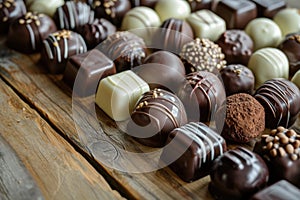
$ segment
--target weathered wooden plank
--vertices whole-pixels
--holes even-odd
[[[73,148],[68,142],[52,129],[50,125],[44,120],[40,116],[37,112],[24,103],[1,79],[0,82],[0,105],[1,109],[0,116],[1,121],[0,126],[1,134],[14,150],[33,178],[40,189],[45,199],[122,199],[119,193],[111,189],[109,185],[101,175],[77,152]],[[18,166],[10,166],[17,162],[13,160],[5,163],[10,165],[7,170],[14,170]],[[6,180],[6,176],[10,174],[1,175],[0,180]],[[12,178],[21,174],[16,171]],[[6,151],[1,145],[1,152]],[[14,188],[17,192],[21,189]],[[4,186],[10,187],[10,183]],[[25,185],[26,181],[20,183]],[[23,181],[17,178],[16,181]],[[5,156],[5,160],[10,159]],[[12,155],[8,155],[13,159]],[[10,192],[13,188],[9,188]]]

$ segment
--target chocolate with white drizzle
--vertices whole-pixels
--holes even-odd
[[[256,90],[255,97],[263,106],[266,112],[265,121],[266,128],[275,128],[279,126],[283,126],[287,128],[294,124],[300,111],[300,92],[297,86],[290,81],[285,79],[277,78],[273,79],[267,81],[260,87]]]
[[[269,168],[270,174],[270,182],[272,183],[283,179],[287,180],[292,183],[298,187],[300,187],[300,135],[296,133],[293,129],[287,129],[281,126],[261,136],[261,141],[256,143],[254,148],[254,152],[258,153],[266,162]]]
[[[127,133],[135,138],[136,140],[145,145],[153,147],[159,147],[163,146],[166,142],[168,135],[172,130],[181,126],[187,123],[186,113],[183,105],[177,96],[165,90],[161,89],[155,89],[145,93],[138,102],[134,110],[131,115],[131,120],[128,124],[127,129]]]
[[[26,53],[33,53],[39,51],[42,47],[43,40],[47,38],[49,34],[54,32],[57,30],[55,25],[52,19],[46,15],[28,12],[26,14],[12,22],[10,26],[7,41],[9,47],[21,52]]]
[[[193,181],[203,177],[209,174],[213,160],[224,153],[227,149],[225,141],[221,136],[204,124],[200,122],[192,122],[190,123],[175,129],[169,134],[167,141],[167,146],[163,150],[160,160],[164,163],[169,163],[169,159],[173,159],[178,153],[178,149],[188,148],[187,149],[176,161],[171,163],[169,166],[181,179],[187,182]]]
[[[47,66],[50,72],[54,74],[63,73],[64,71],[69,57],[78,54],[84,53],[88,50],[87,49],[86,45],[83,39],[79,34],[69,30],[63,30],[50,34],[48,38],[43,42],[44,44],[41,55],[41,59],[43,63]]]

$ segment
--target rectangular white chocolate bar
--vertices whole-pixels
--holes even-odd
[[[131,70],[127,70],[114,75],[109,76],[101,80],[96,94],[96,104],[108,115],[115,121],[121,121],[125,120],[130,117],[131,112],[132,112],[137,101],[138,101],[142,94],[150,90],[148,84],[137,75],[133,72]]]

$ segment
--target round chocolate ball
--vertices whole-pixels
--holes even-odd
[[[128,124],[127,129],[127,133],[132,136],[141,143],[147,146],[156,147],[161,147],[165,145],[168,136],[170,132],[176,128],[178,128],[187,123],[186,113],[184,107],[182,103],[177,96],[167,91],[160,89],[154,89],[144,94],[137,104],[136,108],[134,110],[131,115],[131,120]]]
[[[267,81],[260,87],[256,90],[255,97],[261,104],[264,107],[266,115],[265,116],[265,120],[266,128],[275,128],[279,126],[282,126],[286,128],[292,126],[297,119],[298,115],[300,111],[300,92],[297,86],[290,81],[285,79],[277,78],[273,79]]]
[[[253,51],[253,42],[251,38],[242,30],[236,30],[232,29],[234,30],[228,30],[224,32],[216,42],[221,48],[223,53],[225,54],[225,58],[228,64],[240,64],[247,65],[251,55]]]
[[[152,8],[154,8],[156,4],[159,0],[131,0],[131,3],[132,7],[144,6]]]
[[[226,152],[215,160],[210,174],[211,181],[209,185],[209,190],[213,197],[218,200],[229,200],[248,199],[255,193],[266,186],[268,181],[269,173],[268,169],[266,165],[262,159],[256,154],[242,147],[237,147],[236,149],[230,150]]]
[[[64,0],[29,0],[25,0],[26,5],[29,11],[35,12],[47,14],[47,15],[52,17],[56,11],[58,7],[62,6],[64,4]]]
[[[284,36],[291,33],[299,32],[300,30],[300,25],[299,27],[300,20],[300,16],[299,9],[297,8],[286,8],[281,10],[274,16],[273,20],[280,28],[283,36]]]
[[[160,17],[161,21],[164,21],[170,18],[183,19],[183,20],[188,17],[191,12],[191,9],[188,3],[184,0],[171,0],[173,1],[167,0],[160,0],[156,3],[155,7],[155,10],[158,14]]]
[[[294,84],[298,86],[299,90],[300,88],[300,68],[294,75],[291,80]]]
[[[26,14],[19,18],[14,21],[10,26],[7,39],[7,43],[9,47],[18,51],[25,53],[33,53],[38,51],[42,49],[43,40],[47,38],[49,34],[54,32],[57,30],[55,24],[51,18],[46,15],[28,12]]]
[[[226,95],[229,96],[233,94],[240,93],[245,93],[252,94],[254,90],[254,86],[255,80],[254,76],[251,70],[248,68],[242,65],[238,64],[233,64],[227,66],[220,71],[220,74],[222,78],[224,86],[225,86]]]
[[[191,12],[193,12],[203,9],[208,9],[210,10],[212,6],[212,0],[186,0],[189,4],[191,8]]]

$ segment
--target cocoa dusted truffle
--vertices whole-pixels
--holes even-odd
[[[227,66],[220,71],[221,76],[225,87],[226,95],[229,96],[233,94],[240,93],[245,93],[252,94],[254,90],[254,86],[255,80],[254,76],[251,70],[248,68],[242,65],[238,64],[233,64]]]
[[[136,66],[141,65],[146,56],[145,45],[144,40],[136,35],[130,32],[124,31],[120,32],[116,32],[115,34],[111,35],[97,47],[100,50],[107,56],[112,60],[114,61],[117,69],[117,72],[119,72],[131,69]]]
[[[209,185],[209,190],[213,197],[217,200],[237,200],[248,199],[254,194],[265,187],[267,183],[269,175],[268,169],[262,158],[256,154],[242,147],[237,147],[236,149],[230,150],[226,152],[221,156],[220,156],[214,161],[211,173],[210,174],[211,181]]]
[[[238,93],[227,97],[227,102],[226,117],[224,126],[221,135],[227,140],[239,143],[246,143],[253,139],[257,137],[264,131],[265,127],[265,115],[264,108],[260,104],[255,98],[248,94],[242,93]]]
[[[255,97],[261,104],[264,107],[266,115],[265,117],[266,123],[266,128],[275,128],[279,126],[283,126],[287,128],[294,124],[300,111],[300,92],[297,86],[290,81],[283,79],[278,78],[276,79],[272,79],[265,82],[261,87],[256,90]]]
[[[240,64],[247,65],[251,55],[252,55],[253,49],[253,42],[249,35],[244,31],[242,30],[236,30],[232,29],[234,30],[228,30],[224,32],[216,42],[221,48],[223,53],[225,54],[225,58],[228,64]]]
[[[26,13],[26,8],[24,3],[23,0],[4,0],[0,2],[0,33],[6,33],[8,30],[9,26],[12,22],[14,20],[22,16]]]
[[[60,31],[59,31],[49,35],[47,39],[44,40],[44,45],[41,54],[41,58],[42,62],[46,65],[50,73],[56,74],[63,73],[64,71],[69,57],[78,54],[85,53],[87,50],[86,45],[81,35],[69,30],[62,30]]]
[[[128,124],[127,129],[127,133],[132,136],[141,143],[147,146],[156,147],[161,147],[165,145],[168,135],[173,129],[178,128],[187,123],[187,119],[185,110],[183,105],[179,98],[175,95],[167,91],[160,89],[155,89],[145,93],[136,105],[137,105],[131,115],[131,120]]]
[[[57,30],[55,25],[52,19],[46,15],[28,12],[18,19],[15,20],[10,26],[7,41],[8,46],[11,48],[24,53],[33,53],[41,50],[43,40],[47,38],[49,34],[53,33]]]
[[[254,151],[264,158],[269,168],[270,174],[270,182],[272,183],[283,179],[287,180],[298,187],[300,187],[300,135],[296,133],[293,129],[286,129],[283,127],[279,127],[270,131],[270,133],[262,135],[261,141],[260,141],[255,144]]]
[[[188,43],[184,45],[180,53],[180,56],[184,63],[186,68],[186,73],[194,72],[199,71],[207,71],[211,72],[216,73],[226,65],[225,56],[222,52],[221,48],[219,46],[208,39],[204,39],[196,38],[195,40]]]
[[[91,23],[83,25],[78,28],[78,32],[84,39],[87,45],[88,49],[91,49],[95,47],[100,43],[104,41],[108,36],[114,34],[116,31],[116,27],[107,20],[103,18],[99,19],[96,19]]]

